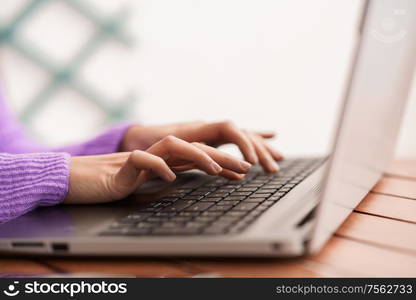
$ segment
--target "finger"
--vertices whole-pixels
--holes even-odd
[[[264,145],[269,152],[275,160],[280,161],[284,159],[284,157],[280,152],[275,149],[270,145],[265,142],[263,142]]]
[[[259,137],[253,134],[251,137],[258,156],[259,157],[259,161],[262,166],[267,172],[274,173],[278,171],[279,170],[279,166],[278,165],[275,161],[263,142],[262,138]]]
[[[262,137],[262,138],[269,139],[276,137],[276,133],[274,132],[257,132],[256,134]]]
[[[254,164],[258,163],[258,157],[256,151],[252,142],[248,136],[243,131],[238,128],[231,122],[222,122],[218,123],[219,129],[221,132],[223,139],[232,143],[236,144],[239,148],[246,160],[251,163]]]
[[[238,173],[246,173],[251,169],[251,164],[247,162],[237,158],[229,154],[207,145],[199,143],[191,143],[196,147],[200,149],[206,153],[222,167],[229,170],[234,171]]]
[[[172,170],[174,170],[176,172],[182,172],[192,170],[197,168],[195,164],[191,163],[186,164],[180,165],[170,166]]]
[[[244,178],[245,176],[245,174],[240,174],[233,171],[227,169],[223,169],[223,171],[218,175],[231,180],[240,180]]]
[[[176,176],[163,159],[161,158],[143,151],[135,150],[130,155],[126,162],[121,168],[117,174],[115,178],[118,185],[126,188],[131,187],[131,190],[133,190],[139,185],[138,178],[141,171],[146,170],[151,171],[163,179],[170,182],[175,180]]]
[[[241,174],[227,169],[224,169],[217,175],[231,180],[239,180],[245,177],[245,174]],[[190,170],[194,169],[197,167],[193,164],[187,164],[185,165],[171,167],[174,171],[181,172],[187,171]]]
[[[206,153],[202,150],[187,142],[173,136],[168,136],[159,142],[150,147],[147,151],[152,154],[159,156],[167,160],[172,157],[179,158],[193,163],[200,169],[211,175],[216,175],[222,171],[222,167],[217,163]]]

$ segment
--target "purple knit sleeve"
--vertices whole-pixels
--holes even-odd
[[[3,97],[0,84],[0,223],[6,221],[23,214],[38,206],[55,205],[64,200],[67,194],[69,183],[69,173],[70,155],[79,156],[118,152],[121,143],[126,131],[131,125],[120,125],[87,142],[56,149],[52,149],[31,140],[26,134],[20,123],[15,119],[7,108]]]
[[[10,154],[0,153],[0,223],[4,222],[21,215],[39,206],[46,206],[59,204],[65,198],[68,191],[69,171],[69,154],[63,153],[47,153],[25,154]]]
[[[54,149],[51,151],[58,152],[66,152],[70,154],[75,156],[86,155],[93,155],[113,153],[118,152],[124,136],[126,132],[132,125],[130,124],[122,124],[124,125],[119,125],[90,140],[86,142],[74,145],[67,146],[62,148]]]

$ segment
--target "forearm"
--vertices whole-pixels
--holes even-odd
[[[5,222],[21,215],[39,206],[49,206],[61,203],[65,198],[68,192],[69,180],[69,172],[70,156],[65,153],[52,153],[22,154],[14,155],[10,154],[0,153],[0,223]]]
[[[11,131],[6,134],[0,132],[0,152],[16,154],[50,152],[66,152],[73,156],[79,156],[103,154],[118,152],[122,143],[124,135],[131,125],[119,125],[88,141],[63,147],[54,148],[39,144],[33,141],[20,131],[16,130],[15,132]]]
[[[76,156],[95,155],[112,153],[119,152],[124,137],[127,131],[132,125],[128,124],[123,124],[108,130],[102,134],[86,142],[82,143],[59,148],[55,149],[51,149],[51,151],[56,152],[65,152],[71,154],[72,156]]]

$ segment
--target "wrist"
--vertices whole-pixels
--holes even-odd
[[[134,125],[127,129],[120,145],[120,147],[119,151],[122,152],[129,152],[136,149],[141,149],[137,147],[142,147],[142,145],[140,145],[140,141],[138,137],[140,136],[140,132],[143,131],[143,126],[139,125]]]

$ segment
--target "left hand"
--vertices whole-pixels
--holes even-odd
[[[265,140],[275,137],[275,134],[271,132],[259,133],[252,132],[240,129],[233,122],[227,121],[213,123],[199,122],[182,123],[166,125],[146,126],[135,125],[130,128],[127,132],[122,143],[120,151],[124,152],[138,149],[145,150],[165,137],[171,135],[179,138],[188,142],[197,142],[206,144],[215,147],[228,143],[232,143],[238,146],[246,161],[255,164],[259,163],[268,172],[273,173],[278,171],[279,167],[276,161],[282,160],[283,156],[276,150],[269,145]]]

